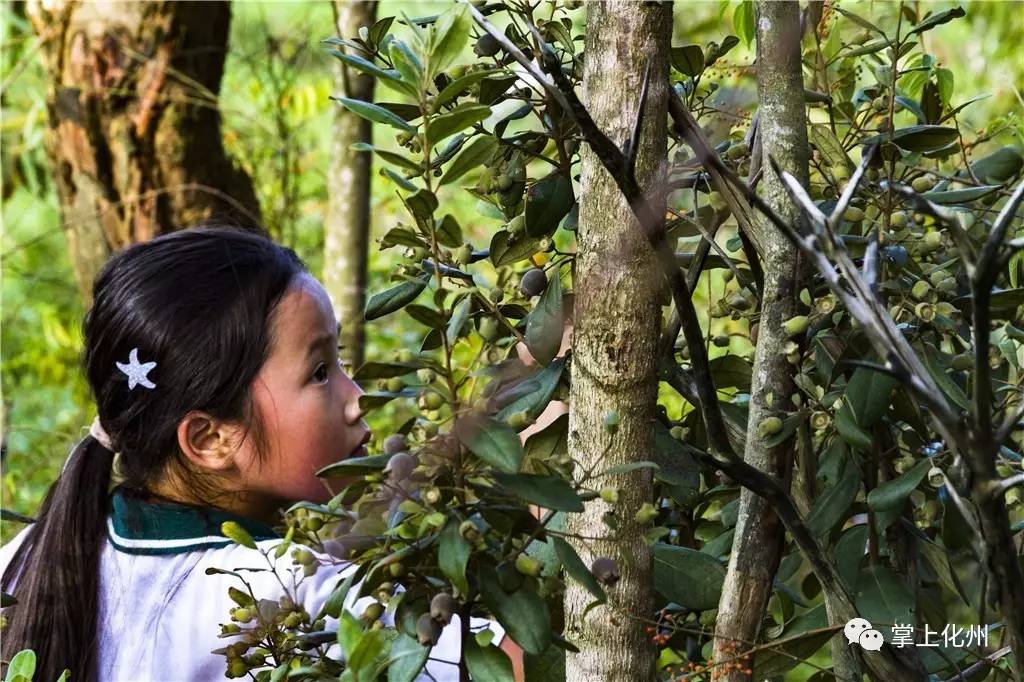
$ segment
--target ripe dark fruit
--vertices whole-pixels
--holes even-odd
[[[424,613],[419,618],[416,625],[417,637],[420,644],[426,646],[426,645],[433,646],[437,643],[442,630],[442,626],[432,618],[430,613]]]
[[[474,51],[478,56],[485,57],[495,56],[501,48],[497,40],[489,34],[485,34],[480,37],[474,47]]]
[[[614,559],[607,557],[598,557],[592,564],[591,570],[595,577],[602,583],[607,586],[612,586],[620,579],[621,575],[617,563]]]
[[[402,434],[394,434],[387,437],[383,444],[383,450],[384,454],[392,455],[405,450],[407,445],[406,437]]]
[[[546,274],[542,269],[536,268],[530,270],[524,274],[520,284],[520,289],[524,295],[529,296],[540,295],[546,288],[548,283]]]
[[[391,480],[397,482],[405,479],[411,474],[416,465],[415,459],[407,452],[398,452],[391,456],[385,467],[384,472]]]
[[[430,617],[443,625],[449,624],[452,614],[458,609],[458,602],[448,593],[443,592],[435,595],[431,601],[430,610]]]

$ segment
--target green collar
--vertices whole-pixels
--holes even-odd
[[[260,522],[218,509],[190,506],[182,504],[148,502],[124,487],[118,486],[111,493],[111,512],[108,518],[108,535],[115,548],[126,553],[148,555],[162,555],[229,546],[234,542],[221,533],[220,526],[225,521],[234,521],[243,527],[257,541],[281,537],[272,528]]]

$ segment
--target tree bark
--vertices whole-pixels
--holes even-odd
[[[766,221],[760,221],[760,240],[763,255],[764,285],[758,342],[755,353],[744,461],[783,480],[790,480],[796,438],[771,448],[758,432],[758,425],[766,418],[794,409],[789,397],[794,393],[796,366],[788,362],[781,350],[788,340],[782,323],[798,314],[801,261],[799,252],[780,231]],[[797,1],[758,1],[757,41],[758,91],[763,154],[806,184],[808,180],[808,148],[800,54],[800,10]],[[747,650],[758,639],[784,543],[785,530],[768,501],[747,489],[742,490],[733,548],[718,610],[714,659],[719,662],[730,661]],[[763,191],[768,204],[785,219],[795,223],[801,214],[798,207],[792,202],[768,163],[764,163]],[[748,681],[744,668],[752,668],[754,661],[745,660],[745,666],[716,666],[713,680]]]
[[[575,298],[571,397],[569,417],[569,453],[581,471],[598,473],[616,464],[648,458],[652,448],[657,389],[656,364],[661,318],[660,299],[667,286],[654,255],[617,185],[588,147],[583,151],[578,236],[579,244],[573,279]],[[588,566],[596,556],[610,556],[619,563],[622,578],[608,590],[608,603],[582,615],[593,596],[571,581],[565,594],[566,636],[580,647],[580,654],[567,654],[566,680],[634,681],[654,679],[656,649],[644,630],[653,613],[651,551],[633,517],[643,502],[653,502],[653,483],[649,468],[629,473],[590,481],[593,486],[615,485],[621,491],[618,503],[610,506],[599,498],[587,503],[587,512],[566,516],[567,534],[589,538],[573,543]],[[653,199],[654,210],[664,212],[664,163],[666,155],[667,70],[672,21],[671,3],[614,1],[588,3],[583,99],[598,126],[613,140],[629,140],[646,67],[650,66],[650,82],[639,146],[636,175]],[[614,433],[605,428],[606,415],[613,411],[621,417]],[[612,530],[602,520],[603,512],[613,512],[618,529]]]
[[[351,368],[356,369],[363,364],[365,356],[365,329],[363,314],[366,296],[370,211],[372,153],[350,150],[352,144],[358,142],[372,143],[372,127],[369,121],[340,106],[335,109],[334,135],[328,180],[328,214],[326,223],[323,282],[335,306],[335,314],[340,323],[341,357]],[[337,34],[345,39],[356,35],[360,26],[371,26],[376,18],[377,0],[333,0]],[[338,59],[336,63],[337,80],[346,97],[369,101],[373,98],[375,81],[372,77],[349,68]]]
[[[250,228],[259,224],[259,208],[249,178],[229,161],[222,145],[217,97],[224,65],[230,22],[230,5],[225,2],[75,2],[65,0],[30,3],[27,13],[43,43],[41,53],[50,80],[47,96],[49,127],[45,143],[54,171],[61,211],[79,289],[88,304],[94,275],[113,250],[212,218]]]

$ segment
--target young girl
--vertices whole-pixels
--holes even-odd
[[[71,680],[217,680],[233,674],[219,649],[235,640],[218,637],[234,606],[227,589],[243,587],[235,576],[205,573],[206,568],[269,567],[262,555],[221,535],[221,522],[231,520],[245,528],[262,551],[282,542],[271,527],[283,507],[301,499],[325,503],[334,495],[314,473],[332,462],[363,454],[370,433],[358,406],[361,389],[342,369],[336,354],[338,326],[328,296],[294,252],[255,232],[207,226],[172,233],[128,248],[112,257],[95,279],[92,306],[84,319],[84,366],[99,412],[90,434],[74,447],[58,480],[50,487],[36,520],[0,550],[3,590],[16,596],[17,604],[4,610],[3,659],[29,647],[37,653],[37,679],[52,682],[68,667]],[[356,566],[316,552],[319,570],[301,581],[293,596],[314,619],[335,587]],[[460,632],[457,614],[442,632],[419,679],[459,680]],[[276,572],[243,572],[258,598],[277,600],[297,581],[285,556]],[[470,629],[489,628],[520,670],[522,655],[496,622],[473,618]],[[355,602],[353,588],[345,605],[357,616],[372,597]]]

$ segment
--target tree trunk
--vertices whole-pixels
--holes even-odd
[[[351,368],[356,369],[365,361],[365,328],[363,316],[367,278],[368,245],[369,239],[372,153],[350,150],[352,144],[358,142],[372,143],[372,127],[369,121],[340,106],[335,111],[334,135],[328,180],[328,213],[326,225],[323,282],[335,306],[335,314],[340,323],[341,356]],[[374,0],[333,0],[337,34],[345,39],[355,36],[361,26],[371,26],[375,20],[378,3]],[[345,97],[368,101],[373,99],[375,79],[349,68],[338,59],[336,63],[337,80]]]
[[[590,148],[583,151],[578,236],[579,244],[573,279],[575,298],[571,396],[569,418],[569,453],[581,472],[600,472],[617,464],[650,458],[657,392],[656,361],[661,319],[660,297],[668,289],[653,253],[621,193]],[[612,556],[619,564],[622,578],[608,590],[608,603],[582,615],[593,595],[570,581],[565,597],[567,638],[580,646],[580,654],[567,653],[566,680],[636,681],[654,679],[656,648],[644,630],[653,615],[651,551],[633,517],[643,502],[653,502],[653,483],[649,468],[626,474],[595,478],[589,483],[595,487],[616,486],[621,491],[618,503],[611,506],[599,498],[587,503],[586,513],[567,515],[566,533],[588,538],[573,543],[588,567],[596,556]],[[664,212],[663,176],[666,151],[667,71],[672,22],[671,3],[614,1],[588,3],[583,100],[598,126],[616,141],[629,140],[646,66],[650,66],[650,83],[637,161],[637,178],[652,197],[655,210]],[[605,427],[606,414],[614,411],[621,419],[614,433]],[[602,513],[613,511],[617,529],[611,530],[602,520]]]
[[[788,340],[782,323],[798,314],[801,265],[798,250],[770,222],[760,221],[760,241],[763,251],[764,285],[758,342],[755,353],[746,446],[743,458],[751,465],[789,481],[796,441],[794,437],[775,447],[769,447],[757,431],[762,419],[796,409],[789,399],[795,390],[794,377],[797,367],[788,362],[781,350]],[[797,1],[758,1],[757,42],[759,117],[764,158],[774,158],[778,164],[806,185],[808,180],[808,148],[800,52],[800,10]],[[728,570],[719,605],[714,658],[722,664],[749,650],[758,637],[784,544],[785,530],[768,502],[746,488],[741,493],[739,513]],[[764,163],[763,190],[767,201],[778,214],[795,223],[800,215],[798,207],[791,201],[769,163]],[[753,667],[754,661],[744,659],[742,666],[717,666],[714,680],[746,681],[750,678],[742,669]]]
[[[27,13],[43,43],[41,52],[50,80],[47,96],[49,127],[45,143],[54,171],[61,211],[78,285],[88,304],[94,275],[113,250],[212,218],[252,228],[259,224],[259,208],[249,178],[232,164],[223,150],[217,98],[224,64],[230,24],[230,5],[225,2],[78,2],[51,0],[31,3]]]

